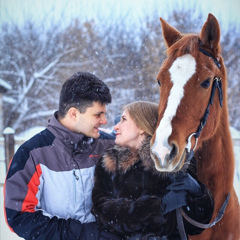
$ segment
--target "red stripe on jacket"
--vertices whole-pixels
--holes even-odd
[[[36,207],[38,203],[38,199],[37,199],[36,195],[38,191],[38,186],[40,185],[40,181],[39,179],[42,174],[42,171],[39,163],[36,167],[36,171],[33,175],[27,186],[28,186],[28,191],[22,205],[22,212],[35,212],[35,207]]]

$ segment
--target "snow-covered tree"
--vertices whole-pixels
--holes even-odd
[[[57,101],[62,83],[65,79],[60,77],[70,76],[72,67],[80,66],[86,64],[70,57],[73,54],[78,55],[82,45],[88,45],[81,39],[78,45],[72,43],[71,36],[67,39],[64,38],[64,34],[60,27],[55,26],[45,31],[41,31],[29,21],[21,28],[16,25],[6,25],[2,27],[2,32],[0,40],[1,54],[0,76],[6,81],[10,83],[13,87],[4,98],[4,114],[5,126],[10,126],[18,132],[31,126],[31,121],[35,124],[45,125],[46,121],[45,118],[50,116],[57,107]],[[82,35],[84,35],[85,28],[82,28]],[[91,61],[87,60],[87,64],[91,64]],[[65,72],[70,72],[69,75]]]
[[[134,28],[130,22],[125,22],[123,18],[113,22],[109,15],[109,21],[103,20],[82,22],[81,19],[74,19],[68,26],[62,27],[60,23],[47,27],[34,25],[30,20],[22,27],[15,24],[2,26],[0,41],[0,77],[9,83],[13,87],[4,98],[4,127],[12,127],[17,133],[32,126],[41,125],[46,125],[47,120],[57,108],[60,89],[63,82],[74,73],[78,71],[88,71],[95,74],[107,83],[111,90],[114,102],[108,107],[108,127],[112,126],[114,117],[121,112],[122,105],[140,99],[158,102],[159,96],[156,78],[160,66],[165,58],[165,46],[161,33],[161,25],[158,16],[155,12],[151,18],[147,17],[143,22],[139,22],[140,28]],[[236,104],[240,101],[239,62],[239,35],[236,28],[221,33],[224,60],[228,70],[229,90],[228,88],[230,119],[231,125],[240,130],[240,111]],[[169,14],[166,20],[182,32],[199,32],[204,21],[201,15],[197,15],[194,11],[184,11],[180,9]]]

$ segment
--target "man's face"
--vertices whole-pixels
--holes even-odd
[[[99,128],[101,125],[105,125],[107,122],[107,120],[105,116],[106,110],[106,106],[105,104],[101,105],[101,103],[97,102],[93,102],[92,106],[87,108],[84,114],[77,111],[77,119],[75,124],[74,131],[78,133],[81,133],[88,137],[97,138],[99,137]]]

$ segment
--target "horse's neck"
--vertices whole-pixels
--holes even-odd
[[[206,184],[214,195],[221,192],[226,193],[231,191],[233,185],[234,171],[234,156],[232,140],[230,131],[228,121],[226,121],[221,124],[219,124],[219,128],[216,133],[212,138],[202,142],[201,148],[195,152],[195,156],[197,160],[197,171],[199,180]]]

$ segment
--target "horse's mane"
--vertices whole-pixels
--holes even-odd
[[[198,50],[200,41],[200,39],[198,35],[189,34],[185,34],[182,38],[170,47],[167,50],[167,55],[169,56],[173,54],[176,57],[182,56],[182,55],[191,53],[191,54]]]
[[[181,56],[185,54],[190,54],[195,55],[195,52],[198,51],[200,46],[204,48],[210,53],[217,59],[220,61],[221,57],[221,46],[219,43],[218,45],[215,49],[211,49],[203,44],[201,40],[199,35],[195,34],[183,34],[180,39],[167,49],[167,56],[173,55],[173,56],[177,57]]]

